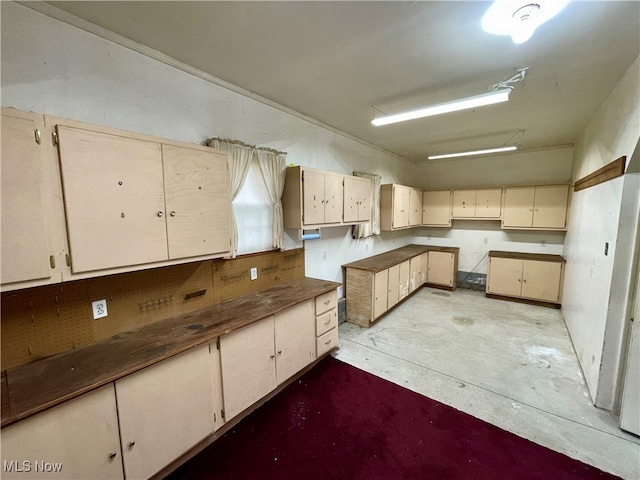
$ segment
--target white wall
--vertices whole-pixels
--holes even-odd
[[[355,170],[376,173],[382,176],[383,183],[407,183],[409,162],[354,140],[122,46],[12,2],[1,2],[2,105],[198,144],[213,136],[231,138],[288,152],[287,162],[348,174]],[[322,239],[307,242],[306,272],[309,276],[342,282],[341,264],[410,243],[410,232],[384,235],[364,241],[352,241],[349,228],[322,229]],[[241,254],[258,250],[261,245],[270,245],[270,233],[259,230],[268,214],[258,174],[248,181],[234,205],[238,218]],[[288,231],[287,247],[302,246],[294,232]]]
[[[637,173],[623,176],[573,194],[572,210],[564,249],[567,260],[563,299],[563,313],[584,373],[590,393],[596,405],[606,409],[615,410],[617,403],[618,380],[625,334],[632,258],[640,208],[640,181]],[[630,159],[638,142],[640,127],[640,59],[636,59],[587,126],[575,150],[573,169],[573,181],[577,180],[624,155]],[[604,254],[605,243],[609,244],[608,256]]]

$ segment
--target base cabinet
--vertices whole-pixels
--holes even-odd
[[[1,430],[2,449],[3,479],[78,479],[82,480],[97,479],[123,479],[123,465],[121,455],[115,394],[113,384],[105,386],[38,414]]]
[[[518,254],[512,254],[508,257],[495,256],[490,254],[487,287],[487,294],[499,295],[559,304],[561,300],[561,296],[564,267],[564,261],[561,257],[553,255],[532,255],[522,254],[523,258],[517,258]]]
[[[431,251],[428,254],[428,267],[426,283],[434,285],[438,285],[455,288],[456,284],[457,264],[457,255],[451,252]]]
[[[205,345],[142,370],[115,382],[125,475],[127,479],[143,479],[151,476],[213,432],[221,424],[220,385],[214,386],[214,369],[217,364],[218,353],[214,346]]]
[[[231,419],[267,395],[281,383],[313,361],[316,357],[316,319],[314,311],[313,301],[309,300],[274,316],[269,317],[221,337],[220,342],[221,367],[224,390],[225,419]]]

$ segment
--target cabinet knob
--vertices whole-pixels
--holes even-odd
[[[157,217],[161,218],[163,216],[163,212],[162,211],[158,211],[160,212],[157,212]]]
[[[277,352],[279,356],[282,354],[282,351],[280,350]]]
[[[131,440],[128,445],[130,449],[131,448],[136,444],[135,440]]]
[[[116,452],[111,452],[109,455],[109,457],[112,461],[117,455],[117,453]]]
[[[175,211],[171,211],[170,214],[171,217],[175,217],[176,213]]]
[[[270,355],[270,358],[273,359],[275,358],[275,355]]]

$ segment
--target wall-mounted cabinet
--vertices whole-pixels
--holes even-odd
[[[568,185],[554,185],[550,186],[512,187],[505,187],[502,223],[502,228],[510,229],[559,230],[566,230],[570,190]]]
[[[411,187],[395,184],[386,184],[381,186],[380,195],[380,220],[381,230],[385,231],[389,231],[418,226],[422,223],[422,191]]]
[[[452,194],[450,190],[445,190],[441,191],[424,191],[422,206],[423,210],[422,217],[422,225],[432,227],[451,227],[451,204]]]
[[[230,250],[230,207],[228,163],[226,154],[206,147],[167,145],[145,139],[57,124],[57,132],[68,233],[73,273],[78,273],[208,255],[224,255]]]
[[[295,166],[286,168],[285,186],[282,197],[284,227],[295,229],[324,227],[348,225],[366,222],[370,220],[371,201],[370,183],[367,179],[318,170],[306,167]]]
[[[501,219],[502,188],[491,188],[489,189],[481,189],[453,190],[451,215],[453,219]]]
[[[512,297],[549,303],[560,304],[561,300],[563,274],[565,261],[561,256],[555,255],[531,254],[508,252],[490,251],[489,256],[488,276],[486,293],[491,295]]]
[[[411,294],[425,284],[455,290],[456,283],[458,248],[409,245],[404,247],[348,264],[342,266],[346,271],[346,318],[348,322],[367,328],[385,313]]]

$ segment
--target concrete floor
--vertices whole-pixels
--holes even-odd
[[[560,310],[486,298],[483,292],[459,289],[451,292],[424,287],[368,329],[346,323],[340,324],[340,349],[334,356],[345,362],[472,415],[542,445],[627,479],[640,479],[640,438],[619,430],[617,417],[593,406]]]

